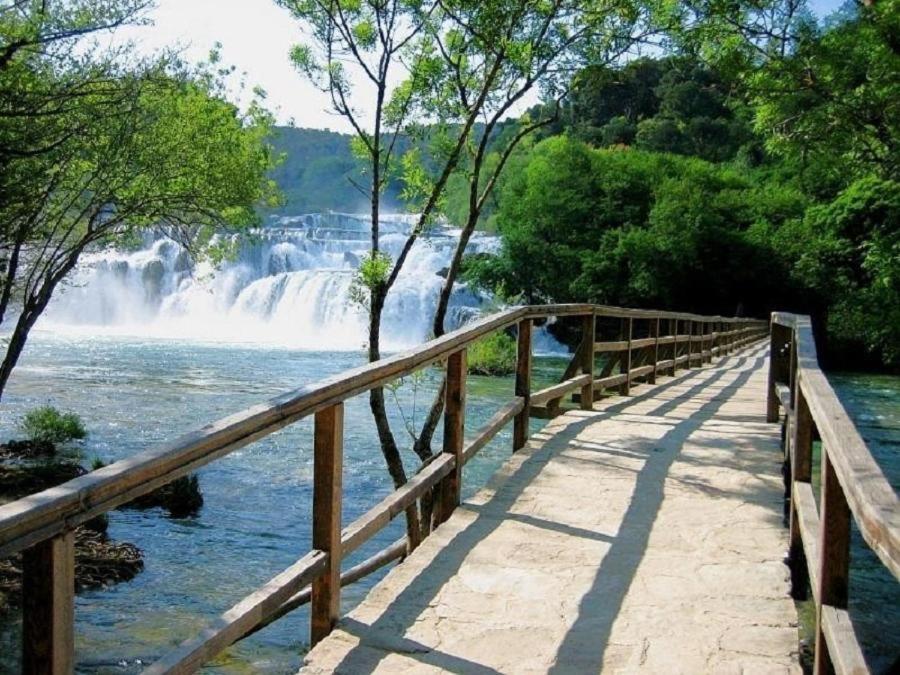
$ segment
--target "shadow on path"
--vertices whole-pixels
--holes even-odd
[[[593,412],[575,412],[582,415],[552,435],[542,431],[532,435],[531,443],[542,443],[500,485],[488,501],[481,505],[465,504],[461,507],[476,515],[472,522],[453,536],[449,542],[391,602],[371,626],[350,618],[341,619],[338,626],[361,641],[346,653],[335,671],[354,674],[372,672],[388,653],[400,653],[423,664],[458,673],[496,673],[493,669],[403,637],[437,596],[443,586],[457,573],[472,549],[502,523],[506,517],[575,536],[610,542],[611,546],[599,566],[592,585],[581,599],[576,619],[558,648],[554,673],[597,671],[601,665],[613,624],[646,548],[652,526],[662,503],[666,477],[685,440],[708,420],[765,362],[765,348],[752,345],[745,354],[729,357],[703,370],[688,371]],[[655,399],[664,390],[689,382],[690,386],[650,412],[635,414],[662,416],[709,387],[721,387],[717,394],[681,419],[671,419],[671,428],[660,438],[627,449],[645,463],[637,473],[633,494],[618,531],[629,531],[629,537],[613,537],[534,517],[508,513],[522,493],[552,457],[572,443],[584,429],[644,401]],[[607,451],[597,448],[598,455]],[[490,516],[483,514],[490,507]]]

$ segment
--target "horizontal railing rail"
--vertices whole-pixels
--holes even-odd
[[[489,316],[413,349],[305,386],[198,429],[179,438],[60,485],[0,507],[0,558],[23,551],[23,665],[26,673],[64,673],[73,671],[74,528],[92,519],[303,418],[314,415],[313,532],[311,552],[223,614],[204,631],[152,665],[146,672],[192,672],[226,647],[301,604],[311,603],[311,641],[314,645],[332,630],[338,614],[341,587],[403,556],[414,543],[404,539],[342,574],[341,561],[427,494],[434,496],[434,526],[446,520],[459,503],[462,467],[508,423],[513,422],[513,451],[520,449],[527,441],[529,417],[554,417],[566,395],[590,410],[596,393],[616,391],[625,395],[636,380],[655,382],[657,376],[700,365],[763,338],[770,330],[766,321],[582,304],[517,307]],[[446,364],[443,450],[407,482],[341,531],[343,424],[343,401],[439,362]],[[517,328],[518,350],[514,395],[468,442],[465,438],[466,348],[487,334]],[[582,340],[560,383],[536,392],[531,391],[532,324],[554,317],[582,317]],[[597,339],[597,320],[619,322],[616,341]],[[596,354],[607,355],[601,371],[595,374]]]
[[[792,591],[795,598],[805,599],[807,586],[811,588],[816,611],[815,673],[865,673],[869,672],[847,611],[849,590],[850,526],[852,517],[865,541],[895,578],[900,577],[900,501],[818,364],[812,325],[808,316],[774,312],[771,319],[771,341],[767,420],[774,422],[781,420],[780,410],[784,410],[784,441],[786,492],[789,514]],[[818,508],[812,485],[813,446],[816,437],[820,438],[820,496]]]

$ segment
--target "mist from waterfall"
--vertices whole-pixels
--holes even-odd
[[[322,350],[352,350],[364,347],[366,339],[366,311],[350,300],[350,287],[361,258],[367,253],[371,230],[366,216],[328,213],[278,218],[239,242],[236,258],[215,269],[207,263],[196,264],[183,248],[167,237],[148,235],[139,251],[108,251],[86,255],[67,286],[54,299],[39,327],[53,332],[189,339],[212,342],[276,344],[296,348]],[[416,243],[387,300],[382,327],[383,348],[391,351],[416,345],[429,337],[433,311],[443,279],[438,273],[448,265],[459,231],[438,225]],[[448,330],[457,327],[478,314],[486,299],[457,283],[448,312]],[[396,259],[414,221],[410,216],[393,216],[381,222],[381,250]],[[497,238],[476,233],[469,246],[469,252],[493,250],[498,244]]]

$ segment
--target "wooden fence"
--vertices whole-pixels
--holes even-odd
[[[789,500],[790,554],[793,597],[803,600],[810,586],[816,610],[815,673],[869,673],[847,612],[848,605],[851,516],[855,521],[863,537],[896,579],[900,574],[900,506],[898,498],[818,365],[814,338],[809,317],[775,312],[772,316],[768,404],[768,421],[779,421],[781,408],[784,412],[784,438],[786,493]],[[818,509],[812,485],[814,439],[821,439],[820,452],[821,483]]]
[[[628,393],[632,383],[700,365],[766,336],[769,325],[764,321],[586,305],[553,305],[514,308],[483,319],[411,350],[303,387],[206,426],[165,445],[138,454],[48,490],[0,507],[0,558],[23,550],[23,665],[25,673],[70,673],[74,664],[74,528],[302,418],[314,414],[314,486],[311,551],[219,617],[210,626],[146,669],[151,673],[191,673],[229,645],[306,602],[311,602],[311,641],[314,645],[331,631],[338,617],[341,587],[406,554],[411,544],[404,539],[342,574],[341,561],[426,494],[435,495],[434,525],[447,519],[459,501],[463,466],[511,420],[513,424],[513,452],[527,443],[529,418],[559,415],[561,402],[568,395],[589,410],[596,394],[606,392]],[[343,401],[435,363],[446,367],[446,402],[442,451],[405,484],[341,530]],[[518,355],[514,397],[469,439],[465,437],[466,347],[490,333],[517,327]],[[532,326],[551,317],[581,317],[581,342],[560,383],[536,392],[531,391]],[[595,373],[596,354],[606,354],[601,371]]]

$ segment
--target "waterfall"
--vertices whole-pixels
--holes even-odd
[[[366,216],[331,213],[274,218],[265,226],[238,240],[235,257],[214,269],[207,263],[196,263],[180,245],[163,235],[148,235],[137,251],[108,250],[85,255],[73,278],[54,299],[39,327],[56,332],[144,336],[210,341],[279,344],[302,349],[347,350],[363,348],[366,338],[366,312],[350,300],[350,288],[359,262],[369,249],[370,229]],[[384,349],[395,350],[419,344],[430,336],[432,314],[443,279],[439,273],[448,266],[459,232],[444,226],[436,226],[414,246],[385,306],[382,332]],[[450,302],[448,329],[456,328],[478,314],[486,299],[459,283]],[[415,219],[403,215],[387,217],[381,224],[381,249],[395,260]],[[469,246],[469,252],[494,250],[498,244],[497,238],[476,233]]]

